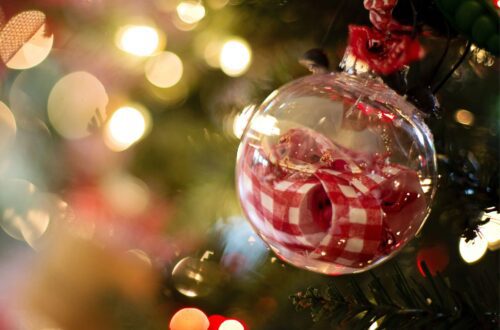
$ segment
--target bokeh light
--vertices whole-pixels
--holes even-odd
[[[10,110],[7,105],[0,101],[0,156],[3,156],[4,153],[8,148],[11,144],[15,138],[16,133],[17,129],[15,118]]]
[[[118,109],[113,113],[105,128],[104,137],[104,141],[109,148],[114,151],[123,151],[144,137],[144,136],[149,129],[150,121],[149,113],[142,107],[138,105],[132,105],[130,106],[125,106]]]
[[[185,81],[181,79],[178,83],[173,86],[169,88],[163,88],[157,87],[153,85],[150,86],[149,91],[154,98],[161,102],[165,107],[157,110],[165,110],[167,106],[177,104],[181,104],[186,98],[189,94],[189,89],[188,85]]]
[[[219,330],[245,330],[244,326],[238,321],[236,320],[227,320],[223,322],[218,329]]]
[[[158,30],[151,26],[145,25],[126,25],[119,29],[116,35],[116,39],[115,40],[118,47],[122,50],[133,55],[140,56],[151,56],[160,48],[161,38]]]
[[[183,73],[183,65],[181,59],[175,54],[171,52],[163,52],[147,60],[145,67],[145,73],[148,80],[150,82],[154,85],[161,88],[166,88],[171,87],[178,83],[182,77]]]
[[[215,40],[208,41],[203,50],[203,56],[206,62],[210,67],[215,68],[220,68],[220,56],[221,50],[224,44],[223,42],[217,39],[213,39]]]
[[[472,126],[474,122],[474,114],[471,112],[467,110],[463,109],[460,109],[456,111],[455,116],[455,120],[459,123],[466,126]]]
[[[205,8],[201,2],[193,1],[181,1],[176,8],[178,17],[184,22],[189,24],[193,24],[199,22],[205,15]]]
[[[136,216],[144,212],[148,207],[150,200],[150,193],[146,184],[139,179],[127,173],[119,172],[115,172],[102,180],[101,187],[105,199],[116,212],[121,215],[131,217]]]
[[[209,321],[206,315],[201,310],[194,308],[185,308],[176,312],[172,318],[170,322],[170,330],[207,330],[209,326]]]
[[[234,38],[229,40],[224,43],[220,52],[219,61],[220,66],[223,72],[229,76],[235,77],[244,74],[250,66],[252,58],[251,48],[246,41],[240,38]]]
[[[212,8],[215,9],[220,9],[227,5],[229,1],[230,0],[207,0],[208,5]]]
[[[172,22],[173,24],[178,30],[186,32],[187,31],[191,31],[195,29],[198,25],[198,23],[187,23],[181,20],[179,17],[175,16],[174,18],[173,16]]]
[[[469,263],[473,263],[479,260],[483,257],[487,250],[488,246],[488,241],[481,235],[477,235],[475,238],[466,242],[466,239],[463,237],[460,238],[459,247],[459,251],[462,258],[465,262]]]
[[[500,214],[494,209],[490,211],[486,210],[482,217],[482,221],[489,219],[489,221],[483,225],[479,227],[481,233],[488,242],[488,247],[494,250],[500,246]]]
[[[106,116],[106,107],[108,103],[108,96],[104,87],[100,81],[94,76],[86,72],[81,71],[71,73],[63,77],[55,84],[50,93],[48,101],[48,114],[49,120],[52,125],[59,134],[66,138],[72,139],[84,137],[90,135],[89,124],[93,117],[103,122]]]
[[[48,227],[50,219],[50,211],[47,204],[40,197],[35,186],[30,182],[19,179],[12,179],[2,181],[2,188],[3,192],[0,195],[0,202],[2,210],[0,225],[3,230],[10,236],[18,240],[24,241],[31,245],[44,234]]]
[[[49,54],[53,45],[53,34],[46,35],[47,26],[44,23],[35,33],[14,55],[6,64],[7,67],[13,69],[27,69],[35,66],[41,63]]]
[[[8,95],[8,104],[6,99],[5,101],[14,114],[22,116],[23,118],[27,117],[45,119],[47,111],[47,101],[50,93],[55,84],[68,72],[63,72],[55,59],[48,58],[38,65],[28,70],[24,70],[20,71],[12,82]]]

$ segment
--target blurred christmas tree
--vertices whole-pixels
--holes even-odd
[[[414,28],[427,55],[411,65],[404,89],[394,75],[384,77],[386,83],[430,111],[426,87],[434,87],[441,109],[425,118],[434,135],[439,169],[439,186],[430,217],[421,232],[395,258],[366,273],[332,277],[301,270],[280,261],[252,230],[244,218],[236,196],[234,174],[237,147],[251,110],[276,88],[309,72],[298,61],[307,50],[322,47],[331,61],[330,69],[337,70],[347,44],[348,24],[370,25],[369,16],[362,1],[266,1],[212,0],[199,1],[147,0],[27,0],[1,2],[0,35],[1,80],[0,85],[0,175],[2,180],[0,234],[0,329],[166,329],[175,312],[184,307],[197,307],[207,315],[223,315],[210,319],[211,329],[247,329],[426,328],[498,328],[498,243],[500,236],[499,195],[499,78],[498,47],[498,8],[495,1],[477,0],[451,1],[401,0],[394,10],[395,20]],[[487,16],[486,24],[474,29],[475,20]],[[195,320],[196,311],[183,318]],[[199,329],[185,325],[175,329]],[[463,54],[464,61],[452,69]]]

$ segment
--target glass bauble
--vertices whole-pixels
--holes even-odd
[[[238,193],[243,210],[254,229],[280,258],[296,266],[321,273],[335,275],[365,271],[391,257],[418,233],[428,216],[436,185],[437,174],[435,153],[432,136],[419,110],[377,79],[338,73],[311,75],[294,81],[273,92],[254,113],[244,132],[238,152],[236,169]]]

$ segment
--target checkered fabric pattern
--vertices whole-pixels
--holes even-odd
[[[396,20],[393,19],[392,14],[393,10],[396,6],[398,1],[396,0],[364,0],[364,5],[365,9],[369,10],[369,17],[371,22],[378,30],[385,31],[391,31],[395,30],[402,31],[411,31],[412,27],[399,24]]]
[[[355,268],[363,267],[377,255],[383,253],[380,248],[384,238],[384,213],[381,206],[379,187],[392,178],[409,169],[396,165],[385,165],[374,170],[363,171],[353,162],[346,162],[347,166],[341,170],[321,167],[311,174],[289,173],[281,173],[276,165],[269,163],[264,150],[248,145],[243,148],[240,158],[238,184],[242,206],[248,218],[259,230],[261,235],[271,244],[315,259]],[[345,150],[336,154],[333,143],[331,151],[333,157],[346,157]],[[310,136],[311,130],[299,129],[304,136]]]

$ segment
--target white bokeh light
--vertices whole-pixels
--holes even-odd
[[[490,211],[486,211],[483,215],[482,220],[490,219],[489,221],[483,225],[479,227],[481,233],[485,238],[488,242],[489,248],[494,249],[498,247],[500,240],[500,214],[495,210]]]
[[[122,50],[133,55],[140,56],[151,56],[157,51],[160,45],[160,36],[158,31],[154,27],[145,25],[127,25],[121,28],[120,28],[116,36],[116,42],[118,47]]]
[[[163,88],[171,87],[178,83],[182,77],[183,73],[183,65],[181,59],[175,54],[171,52],[163,52],[148,60],[145,66],[145,75],[149,82],[158,87]]]
[[[230,76],[234,77],[239,76],[245,73],[249,67],[251,63],[252,58],[252,54],[251,49],[247,42],[242,39],[238,38],[234,38],[227,41],[223,44],[219,57],[219,63],[221,68],[224,73]]]
[[[189,24],[193,24],[199,22],[205,15],[205,9],[201,2],[193,1],[183,1],[178,4],[176,9],[179,17],[182,21]]]
[[[48,118],[52,125],[59,134],[68,139],[75,139],[84,137],[90,135],[89,126],[90,121],[94,117],[105,119],[106,115],[106,108],[109,100],[104,86],[97,78],[88,72],[78,71],[69,74],[63,77],[55,84],[50,93],[48,100]]]
[[[481,235],[477,235],[475,238],[466,242],[464,237],[460,237],[459,247],[459,251],[462,258],[465,262],[469,263],[473,263],[479,260],[483,257],[487,250],[488,246],[488,241]]]
[[[235,320],[226,320],[219,326],[218,330],[244,330],[244,327],[239,321]]]
[[[2,155],[14,141],[16,135],[17,129],[15,117],[7,105],[0,101],[0,155]]]
[[[114,151],[123,151],[141,139],[145,134],[148,128],[149,121],[149,114],[144,110],[136,106],[125,106],[116,110],[112,115],[105,128],[104,141],[109,148]]]

